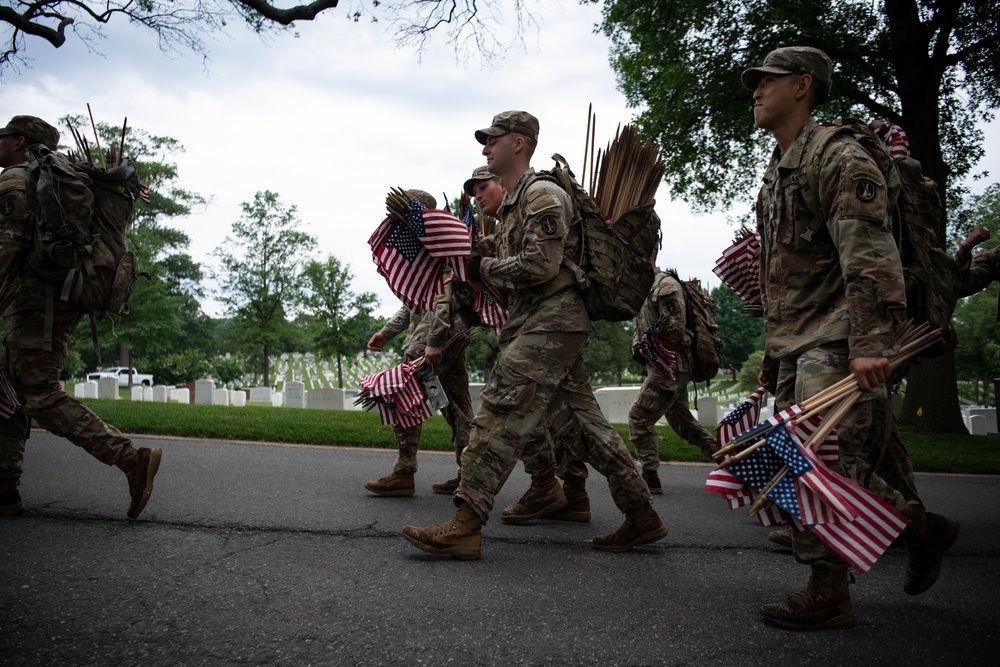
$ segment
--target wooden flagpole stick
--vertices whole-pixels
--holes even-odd
[[[127,115],[123,121],[121,137],[119,146],[118,159],[118,164],[120,164],[123,158],[124,150],[124,146],[127,129]]]
[[[762,438],[739,453],[720,462],[715,469],[717,470],[726,468],[745,459],[757,449],[764,444],[765,444],[766,440]]]
[[[836,424],[850,409],[862,394],[860,390],[848,396],[828,418],[824,420],[823,426],[814,433],[804,445],[811,448],[816,442],[820,442],[826,437]],[[758,496],[748,511],[748,516],[754,516],[766,506],[770,501],[766,494],[774,487],[789,470],[787,464],[758,492]]]
[[[89,102],[88,101],[87,106],[88,112],[92,125],[93,130],[95,134],[95,140],[99,157],[101,162],[102,168],[107,169],[106,162],[100,144],[95,122],[93,116]]]
[[[580,183],[584,185],[586,184],[587,165],[588,157],[588,152],[590,148],[590,133],[592,110],[592,103],[589,103],[588,110],[587,124],[585,134],[585,146],[583,154],[583,166],[580,179]],[[589,192],[593,197],[593,191]]]

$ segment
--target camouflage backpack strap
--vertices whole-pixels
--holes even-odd
[[[891,212],[899,196],[901,184],[893,159],[876,136],[864,122],[853,118],[842,118],[830,123],[824,123],[813,127],[810,131],[814,136],[809,138],[806,153],[803,157],[803,164],[807,164],[805,184],[801,191],[807,206],[814,220],[800,236],[807,241],[827,223],[819,197],[819,176],[822,158],[835,139],[845,137],[855,140],[873,160],[886,181],[888,207]]]

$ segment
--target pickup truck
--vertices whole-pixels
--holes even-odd
[[[128,367],[111,367],[87,375],[87,381],[96,381],[104,377],[117,377],[119,387],[125,387],[129,386],[130,375]],[[133,367],[131,379],[134,385],[153,386],[153,376],[150,374],[140,374]]]

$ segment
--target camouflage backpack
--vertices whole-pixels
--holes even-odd
[[[536,172],[536,177],[553,181],[569,194],[573,209],[572,224],[580,224],[580,248],[568,250],[563,262],[571,269],[582,291],[587,311],[591,319],[616,322],[631,320],[637,315],[652,286],[655,274],[650,260],[660,243],[660,221],[651,204],[632,207],[612,224],[606,220],[595,201],[576,180],[565,159],[557,154],[551,157],[557,162],[553,169]]]
[[[943,211],[935,182],[923,176],[920,163],[911,157],[893,158],[867,124],[857,119],[845,118],[832,123],[824,123],[813,130],[822,133],[810,143],[807,159],[818,160],[831,140],[836,137],[847,136],[855,139],[875,161],[886,180],[891,211],[892,230],[899,252],[904,275],[907,309],[907,316],[917,324],[926,323],[943,331],[943,340],[919,356],[934,357],[953,349],[957,340],[951,318],[958,299],[956,259],[937,243],[937,229],[942,223]],[[802,190],[808,206],[820,225],[823,218],[818,197],[818,169],[808,169],[808,187]]]
[[[690,372],[690,380],[696,382],[706,382],[714,378],[718,373],[721,360],[721,351],[724,345],[719,333],[719,328],[714,317],[714,301],[697,279],[682,281],[674,270],[668,271],[684,289],[686,325],[691,342],[692,364]]]
[[[35,144],[29,152],[29,169],[34,183],[37,210],[34,242],[26,261],[27,269],[51,284],[50,297],[77,304],[84,311],[93,314],[128,313],[128,302],[139,275],[137,259],[127,248],[126,233],[133,220],[135,201],[139,188],[136,167],[130,159],[111,169],[104,169],[85,162],[75,162],[63,154]]]

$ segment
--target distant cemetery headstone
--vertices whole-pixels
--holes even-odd
[[[306,392],[305,406],[307,409],[324,410],[345,410],[345,393],[343,389],[337,388],[320,388],[316,389],[312,389]]]
[[[118,385],[118,377],[103,377],[98,380],[98,398],[106,400],[116,400],[119,398]]]
[[[195,404],[210,405],[213,403],[213,395],[215,391],[215,383],[213,379],[199,379],[195,383]]]
[[[306,392],[304,383],[299,381],[286,382],[284,393],[284,401],[285,407],[292,408],[305,408],[307,404]]]

